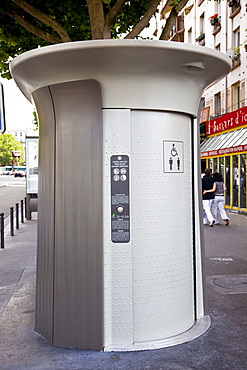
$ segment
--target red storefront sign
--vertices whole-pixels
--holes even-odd
[[[206,122],[206,136],[212,135],[231,129],[247,124],[247,107],[244,107],[230,113],[214,119]]]
[[[229,148],[220,149],[211,151],[202,152],[201,154],[201,158],[216,156],[224,155],[229,154],[244,152],[246,152],[247,150],[247,144],[243,145],[241,145]]]

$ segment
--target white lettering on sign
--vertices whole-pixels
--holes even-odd
[[[206,122],[206,135],[212,135],[217,133],[226,131],[227,130],[247,124],[247,107],[243,107],[233,112],[226,114],[222,116]]]
[[[213,261],[230,262],[234,260],[230,257],[211,257],[210,260]]]
[[[184,171],[184,153],[183,142],[181,141],[163,141],[163,171],[166,173],[183,173]]]

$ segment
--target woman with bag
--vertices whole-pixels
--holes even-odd
[[[229,224],[229,220],[230,220],[227,215],[224,207],[225,205],[224,191],[226,190],[225,186],[223,182],[223,179],[221,174],[217,172],[216,171],[213,175],[213,176],[215,180],[216,188],[214,195],[215,195],[213,204],[212,205],[212,212],[215,222],[215,224],[219,224],[220,222],[218,215],[218,210],[220,213],[221,217],[224,222],[225,220],[225,225],[228,226]]]

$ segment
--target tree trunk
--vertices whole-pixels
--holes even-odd
[[[53,30],[59,35],[61,39],[56,42],[70,42],[71,40],[69,36],[63,27],[57,22],[53,19],[46,15],[46,14],[27,3],[26,1],[22,0],[11,0],[12,2],[21,8],[26,12],[32,16],[48,26]],[[19,17],[19,20],[18,20],[12,16],[17,21],[28,30],[33,33],[37,36],[41,37],[35,33],[31,30],[32,26],[31,24],[22,17],[17,14],[18,13],[13,12],[15,14]],[[42,34],[43,32],[42,30],[37,27],[33,26],[33,28],[35,28],[38,33]],[[25,27],[23,23],[29,24],[29,28]],[[41,38],[47,41],[52,42],[42,37]],[[21,23],[20,18],[21,17],[23,21]],[[9,13],[8,14],[11,16]]]
[[[109,12],[106,17],[105,19],[104,30],[104,39],[110,39],[111,37],[111,26],[115,20],[116,18],[123,8],[125,4],[125,0],[117,0],[116,4],[113,7]]]
[[[170,36],[170,32],[175,21],[177,17],[180,12],[185,6],[187,4],[188,0],[180,0],[177,5],[173,7],[169,16],[167,20],[164,28],[161,34],[160,39],[161,40],[169,40]]]
[[[133,29],[125,38],[126,39],[132,39],[136,37],[148,24],[152,16],[154,15],[161,0],[153,0],[149,8],[145,14],[138,23]]]
[[[91,28],[92,40],[101,39],[105,38],[104,37],[104,14],[102,2],[101,0],[87,0],[87,2],[89,14]]]

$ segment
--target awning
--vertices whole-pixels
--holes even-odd
[[[247,151],[247,127],[232,131],[223,133],[209,138],[203,141],[200,146],[201,152],[201,157],[208,157],[217,156],[221,155]]]

